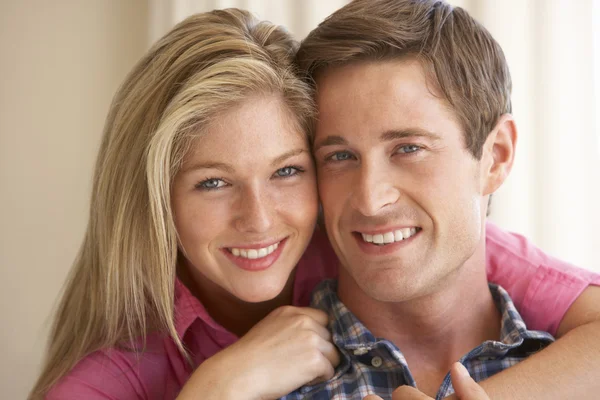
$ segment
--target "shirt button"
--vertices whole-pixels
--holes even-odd
[[[383,364],[382,358],[378,356],[376,356],[372,358],[371,363],[373,367],[378,368]]]

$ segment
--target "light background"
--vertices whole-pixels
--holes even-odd
[[[233,6],[250,9],[260,17],[286,26],[300,39],[323,18],[346,2],[342,0],[111,0],[87,1],[0,0],[0,301],[2,306],[0,381],[0,398],[24,399],[39,371],[52,309],[79,246],[86,224],[92,169],[110,99],[128,71],[151,44],[176,23],[191,13]],[[596,231],[600,225],[600,17],[600,0],[457,0],[450,3],[465,7],[490,30],[505,50],[513,78],[513,105],[520,136],[515,167],[510,178],[494,199],[492,219],[505,228],[523,233],[545,250],[578,265],[600,272],[600,235]]]

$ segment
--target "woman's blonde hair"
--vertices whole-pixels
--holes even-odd
[[[293,62],[297,44],[282,27],[259,21],[243,10],[229,9],[194,15],[179,24],[156,44],[131,72],[115,96],[109,112],[95,169],[89,221],[84,240],[70,275],[51,330],[48,353],[42,373],[30,395],[32,399],[40,398],[84,357],[100,349],[119,347],[142,352],[147,333],[159,331],[169,335],[189,360],[174,325],[174,292],[178,244],[170,202],[170,187],[192,139],[214,118],[222,112],[249,97],[262,94],[279,96],[301,130],[308,132],[312,125],[314,112],[311,89],[298,78]]]

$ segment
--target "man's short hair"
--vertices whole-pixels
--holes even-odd
[[[302,43],[297,55],[297,63],[311,82],[320,71],[327,68],[362,61],[383,61],[414,57],[421,61],[433,92],[447,101],[464,130],[466,146],[474,157],[481,159],[483,144],[501,115],[511,112],[511,77],[502,49],[486,29],[461,8],[454,7],[443,1],[429,0],[355,0],[334,13],[312,31]]]

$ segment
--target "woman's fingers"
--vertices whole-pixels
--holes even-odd
[[[460,400],[490,400],[488,396],[481,386],[471,378],[467,369],[459,362],[453,364],[451,371],[451,378],[456,397]],[[392,394],[392,400],[407,400],[409,399],[420,400],[432,399],[428,396],[412,386],[405,385],[397,388]],[[383,400],[378,395],[368,395],[362,400]]]
[[[392,400],[432,400],[431,397],[423,393],[419,390],[411,386],[407,385],[404,385],[397,388],[392,394]]]
[[[340,355],[338,350],[337,347],[330,342],[327,342],[324,347],[323,352],[325,356],[329,361],[334,368],[338,366],[340,362]]]
[[[451,371],[451,376],[452,384],[454,388],[456,396],[461,400],[489,400],[488,396],[481,386],[471,378],[468,371],[461,363],[458,362],[453,364]]]
[[[287,327],[291,327],[297,331],[313,331],[323,338],[324,340],[331,341],[331,335],[328,326],[329,318],[327,314],[320,310],[308,307],[303,307],[285,306],[277,309],[270,314],[267,318],[272,320],[277,319],[284,321]]]
[[[314,332],[318,334],[322,339],[328,342],[331,342],[332,340],[331,334],[327,326],[324,326],[319,323],[315,321],[306,329],[309,329]]]
[[[329,318],[328,314],[321,310],[315,308],[307,307],[294,307],[297,311],[306,315],[310,317],[322,326],[328,326]]]
[[[397,388],[392,394],[392,400],[432,400],[431,398],[417,389],[411,386],[404,385]],[[376,395],[369,395],[362,399],[365,400],[383,400],[382,398]]]

